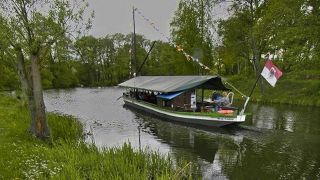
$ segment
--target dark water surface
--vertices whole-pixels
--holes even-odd
[[[80,88],[68,90],[50,90],[45,92],[45,100],[47,111],[53,111],[76,116],[86,125],[86,131],[92,130],[94,134],[94,140],[97,145],[110,147],[120,146],[125,142],[130,142],[134,148],[148,148],[164,154],[169,153],[175,159],[183,158],[192,162],[192,170],[196,173],[200,173],[204,179],[320,179],[320,113],[319,108],[313,107],[278,105],[263,105],[250,102],[247,110],[254,114],[240,126],[221,128],[211,128],[205,129],[197,127],[190,127],[175,123],[170,123],[123,106],[123,99],[117,100],[122,95],[122,89],[114,87],[115,88],[88,89]]]

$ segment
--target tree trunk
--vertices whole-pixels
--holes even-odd
[[[23,54],[21,48],[18,47],[15,49],[17,53],[17,67],[18,73],[20,80],[22,88],[23,93],[25,94],[27,98],[28,104],[29,109],[32,122],[36,121],[35,120],[35,113],[34,98],[32,89],[32,85],[30,79],[29,77],[28,79],[27,73],[25,67],[25,59]]]
[[[35,117],[32,122],[31,125],[30,129],[31,133],[40,138],[48,138],[50,135],[48,124],[45,112],[45,106],[43,98],[43,94],[41,78],[39,60],[39,54],[38,52],[36,53],[32,53],[30,57],[31,57],[31,71],[33,87],[34,105],[35,106],[34,111]]]

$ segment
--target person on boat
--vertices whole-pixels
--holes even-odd
[[[156,96],[154,92],[152,92],[150,98],[150,102],[154,104],[157,104],[157,101]]]
[[[214,103],[219,106],[228,106],[230,103],[229,97],[226,95],[228,95],[227,92],[224,91],[222,94],[222,97],[219,98],[215,100],[213,100]]]
[[[221,94],[215,91],[213,91],[211,99],[213,101],[220,99],[222,96]]]

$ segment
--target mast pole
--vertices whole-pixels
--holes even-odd
[[[132,10],[133,16],[133,60],[134,64],[133,73],[133,77],[135,77],[137,72],[137,63],[136,48],[136,39],[135,24],[135,8],[133,5],[133,12]]]

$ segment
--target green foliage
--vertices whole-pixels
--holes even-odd
[[[261,54],[266,53],[266,41],[270,35],[268,27],[264,27],[263,21],[261,24],[261,19],[264,14],[266,1],[251,1],[244,3],[239,2],[241,1],[234,1],[230,9],[233,15],[225,20],[220,20],[218,28],[218,33],[222,41],[220,45],[216,48],[218,53],[218,57],[221,59],[223,68],[221,69],[220,73],[229,74],[252,74],[252,72],[257,72],[258,70],[261,57]]]
[[[308,79],[301,77],[297,78],[298,75],[306,71],[303,71],[299,73],[292,73],[286,74],[277,82],[276,87],[270,86],[262,77],[263,85],[264,89],[262,94],[261,88],[257,86],[252,96],[252,100],[254,101],[272,103],[292,104],[303,105],[316,106],[320,106],[320,82],[316,79]],[[233,76],[228,79],[229,83],[230,82],[242,92],[248,95],[250,92],[256,79],[254,78],[249,78],[241,76]],[[319,71],[315,72],[312,73],[315,73],[311,76],[315,76],[319,77]],[[235,98],[241,98],[237,93]]]
[[[181,0],[176,11],[173,19],[170,25],[172,38],[175,43],[186,52],[194,57],[199,59],[202,63],[211,68],[213,64],[212,38],[211,27],[212,29],[212,18],[211,14],[212,8],[212,2],[203,0],[197,1],[193,1]],[[196,63],[196,65],[192,62],[182,65],[187,67],[185,73],[194,74],[198,74],[203,71]]]
[[[53,87],[52,83],[53,77],[54,79],[52,72],[49,71],[49,69],[45,68],[44,67],[41,71],[42,83],[42,85],[44,89],[48,89]]]
[[[161,42],[162,41],[157,41],[154,48],[151,53],[148,60],[142,70],[142,75],[188,75],[193,74],[191,70],[190,69],[190,65],[193,65],[193,63],[187,61],[183,55],[175,50],[169,43]]]
[[[13,90],[18,88],[19,87],[19,83],[18,76],[16,72],[14,67],[10,66],[6,66],[6,65],[0,63],[0,90]],[[0,61],[1,63],[1,58]]]
[[[222,43],[217,49],[219,56],[222,60],[224,67],[224,73],[229,74],[252,74],[264,62],[260,62],[261,55],[269,53],[275,55],[270,58],[277,60],[277,64],[287,73],[293,71],[304,69],[311,70],[319,69],[320,65],[319,57],[319,38],[320,32],[318,26],[320,10],[319,9],[320,3],[316,1],[300,0],[296,1],[284,0],[271,0],[269,1],[249,1],[245,3],[238,1],[234,1],[231,7],[232,14],[230,18],[220,21],[219,26],[219,34],[222,39]]]
[[[0,140],[1,144],[0,149],[0,179],[194,179],[198,177],[190,173],[186,167],[190,166],[186,162],[178,161],[174,167],[172,159],[168,156],[163,156],[157,152],[153,152],[149,150],[138,151],[133,149],[128,143],[120,147],[98,149],[96,146],[86,144],[82,137],[82,126],[74,117],[51,114],[47,115],[52,134],[52,138],[51,142],[45,142],[31,136],[26,130],[30,120],[28,112],[26,108],[21,101],[0,94]]]
[[[317,1],[297,0],[299,1],[281,0],[272,0],[268,1],[249,1],[245,3],[238,1],[234,1],[230,9],[232,14],[228,19],[220,21],[219,26],[219,35],[222,39],[222,43],[216,49],[221,60],[223,69],[220,73],[235,76],[230,80],[246,94],[249,93],[255,80],[253,74],[259,74],[265,62],[259,60],[264,55],[268,53],[275,55],[270,57],[274,62],[284,73],[275,88],[270,87],[263,79],[264,85],[259,84],[253,95],[253,99],[257,101],[309,105],[315,105],[319,106],[319,81],[318,83],[319,75],[320,60],[319,53],[319,30],[318,25],[320,10],[319,12],[320,3]],[[264,93],[261,93],[261,88]]]
[[[10,45],[9,46],[8,42],[3,39],[1,39],[1,32],[0,33],[0,90],[13,90],[18,88],[19,86],[19,80],[18,75],[16,71],[16,66],[10,55],[11,54],[6,53],[5,50],[9,49]],[[4,18],[3,20],[0,13],[0,31],[2,31],[5,23]]]
[[[72,38],[79,35],[90,27],[91,23],[91,18],[82,18],[88,5],[85,1],[63,1],[57,0],[44,3],[40,0],[26,1],[28,0],[4,0],[0,2],[0,9],[2,13],[0,15],[0,67],[5,66],[4,71],[0,73],[4,78],[0,80],[0,89],[15,89],[18,87],[16,70],[19,70],[20,76],[26,78],[20,78],[21,84],[27,86],[23,89],[28,89],[38,87],[35,83],[40,83],[39,80],[43,74],[42,83],[44,88],[61,87],[73,87],[78,84],[78,80],[72,72],[68,63],[63,63],[68,60],[72,60],[72,54],[71,50],[72,42]],[[40,69],[41,75],[40,75],[36,69]],[[7,82],[11,80],[11,85]]]
[[[77,75],[77,71],[75,67],[72,63],[73,63],[72,61],[66,62],[60,62],[57,68],[54,72],[53,87],[56,88],[69,88],[78,86],[79,82]]]
[[[65,115],[49,114],[48,113],[49,121],[49,126],[51,129],[53,142],[58,142],[62,141],[67,142],[72,142],[76,143],[77,142],[81,139],[83,132],[83,128],[81,123],[76,119],[70,116]]]

